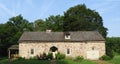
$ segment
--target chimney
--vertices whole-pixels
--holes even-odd
[[[70,33],[69,32],[65,32],[64,35],[65,35],[65,39],[70,39]]]
[[[48,29],[47,28],[46,33],[51,33],[51,31],[52,30]]]

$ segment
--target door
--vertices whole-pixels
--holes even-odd
[[[87,51],[87,59],[94,60],[98,60],[99,58],[99,51],[93,50],[89,51]]]

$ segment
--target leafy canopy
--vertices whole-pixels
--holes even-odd
[[[103,25],[103,24],[102,20],[103,22],[101,15],[100,17],[99,13],[94,10],[92,10],[86,7],[85,4],[80,4],[82,5],[78,5],[70,8],[64,13],[64,24],[63,22],[64,26],[63,24],[64,30],[65,31],[99,31],[105,38],[107,34],[107,27],[106,29]]]

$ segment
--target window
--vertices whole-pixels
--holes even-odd
[[[31,49],[31,54],[34,54],[34,49]]]
[[[65,39],[70,39],[70,33],[69,32],[65,32]]]
[[[68,48],[67,50],[67,54],[70,54],[70,49]]]
[[[92,47],[92,50],[96,49],[94,48],[96,47]]]
[[[70,35],[65,35],[65,39],[70,39]]]

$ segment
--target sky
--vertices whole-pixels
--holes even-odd
[[[0,0],[0,23],[6,23],[9,19],[10,18],[14,16],[16,16],[20,14],[26,19],[30,22],[33,22],[38,19],[44,19],[50,16],[51,15],[63,15],[65,11],[69,9],[69,8],[79,4],[84,4],[89,8],[92,10],[93,10],[97,11],[100,15],[101,17],[102,15],[104,25],[107,29],[108,27],[108,35],[106,36],[111,37],[120,37],[120,0]]]

